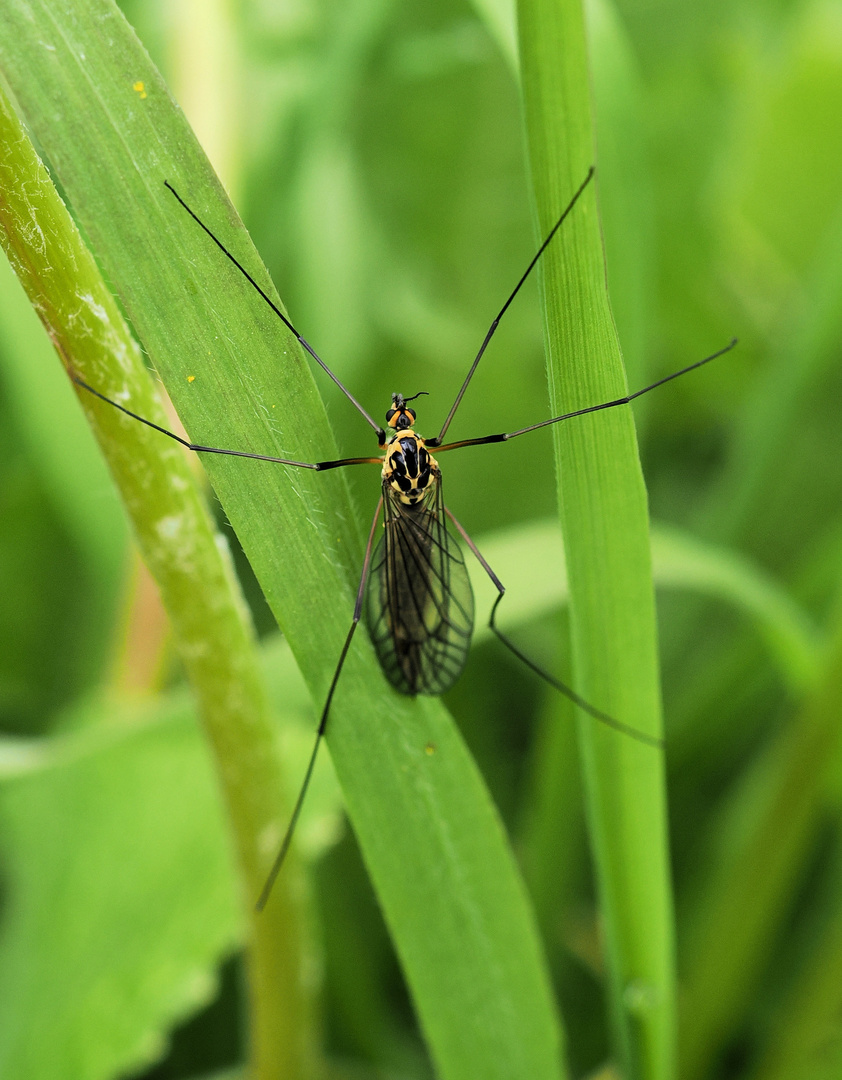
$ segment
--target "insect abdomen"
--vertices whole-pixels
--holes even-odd
[[[369,633],[386,677],[401,693],[438,695],[449,689],[461,674],[467,658],[473,625],[473,595],[465,564],[456,542],[447,532],[437,483],[431,499],[412,505],[393,493],[389,483],[384,483],[385,509],[385,532],[373,556],[366,596],[366,619]]]

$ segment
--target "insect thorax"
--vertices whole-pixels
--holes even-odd
[[[403,430],[396,433],[387,446],[382,472],[383,481],[388,483],[401,502],[410,505],[418,504],[434,485],[440,474],[438,464],[426,448],[424,440],[411,430]]]

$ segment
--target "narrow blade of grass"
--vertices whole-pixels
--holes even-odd
[[[566,423],[554,429],[570,594],[576,690],[596,707],[649,735],[661,735],[657,648],[646,499],[630,409],[620,408]],[[612,1013],[619,1057],[627,1077],[667,1078],[672,1074],[674,1058],[673,914],[667,847],[667,825],[663,755],[658,751],[582,719],[582,746],[587,806],[605,930]],[[541,233],[545,235],[594,161],[588,69],[581,0],[522,0],[519,9],[521,62],[530,159]],[[626,392],[623,368],[609,305],[594,183],[566,222],[563,242],[550,246],[542,269],[553,415],[620,397]]]

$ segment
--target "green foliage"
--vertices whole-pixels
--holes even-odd
[[[163,1051],[161,1028],[207,1004],[216,992],[213,964],[241,941],[231,854],[212,767],[188,707],[162,702],[108,729],[53,738],[48,745],[26,747],[16,758],[11,745],[5,748],[0,802],[7,887],[0,951],[0,1060],[7,1075],[74,1079],[108,1076],[154,1061]],[[37,1031],[51,1031],[51,1038],[37,1038]]]
[[[671,924],[657,755],[610,732],[583,732],[580,768],[571,709],[479,632],[467,672],[447,698],[471,757],[440,702],[404,702],[386,689],[361,631],[355,639],[328,743],[357,841],[337,826],[337,793],[325,754],[291,864],[264,922],[251,923],[249,903],[282,824],[348,622],[376,488],[376,468],[320,476],[253,462],[206,461],[213,487],[293,650],[267,639],[261,665],[271,689],[272,720],[249,706],[227,727],[221,679],[248,669],[255,703],[265,700],[246,626],[232,621],[204,675],[175,653],[126,553],[126,527],[62,368],[15,281],[0,277],[0,769],[0,1072],[20,1079],[229,1076],[249,1058],[240,1012],[258,1033],[257,1076],[276,1075],[284,1045],[299,1057],[286,1075],[536,1077],[564,1070],[546,972],[563,1018],[569,1070],[577,1076],[615,1060],[631,1077],[671,1074]],[[587,9],[600,205],[611,307],[581,313],[602,285],[591,196],[544,265],[554,402],[588,404],[624,385],[609,315],[613,314],[632,390],[741,337],[739,350],[634,405],[654,528],[650,553],[658,605],[679,998],[678,1075],[783,1080],[837,1076],[842,1065],[839,718],[842,701],[842,455],[838,452],[842,291],[842,27],[834,2],[730,4],[597,2]],[[536,247],[517,79],[525,78],[530,167],[542,230],[587,170],[587,79],[532,19],[578,17],[575,4],[523,4],[519,61],[511,7],[503,3],[174,4],[122,4],[215,163],[296,324],[376,419],[394,391],[419,392],[419,431],[441,423],[484,331]],[[259,259],[148,59],[105,0],[10,0],[0,21],[0,72],[106,281],[194,439],[310,460],[373,453],[373,434],[343,397],[302,359],[275,318],[176,206],[161,183],[169,178],[260,279]],[[499,619],[527,652],[608,710],[656,731],[659,711],[644,510],[628,409],[559,431],[442,456],[447,501],[508,587]],[[510,309],[451,429],[454,438],[514,429],[549,416],[537,282]],[[137,485],[141,537],[193,481],[165,441],[98,407],[88,408]],[[156,560],[195,575],[162,586],[179,639],[206,642],[225,573],[188,567],[184,544],[162,536]],[[35,295],[82,295],[73,255]],[[251,993],[228,961],[257,928]],[[542,939],[543,957],[493,803],[513,840]],[[13,153],[3,140],[0,211],[8,227]],[[86,330],[76,343],[104,381],[115,376]],[[126,373],[102,388],[149,395],[142,368]],[[257,625],[269,624],[262,595],[237,554]],[[529,85],[538,72],[555,106],[538,118]],[[182,670],[200,687],[202,730],[187,706]],[[557,448],[568,574],[555,525]],[[23,190],[33,206],[50,185],[33,170]],[[494,593],[475,577],[479,622]],[[41,247],[23,222],[18,255]],[[270,1051],[264,1037],[278,1016],[288,1020]],[[148,459],[163,471],[142,501]],[[221,1031],[240,1051],[210,1051]],[[282,929],[297,961],[283,962]]]

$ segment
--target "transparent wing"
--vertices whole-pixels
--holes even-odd
[[[389,680],[401,693],[439,695],[451,687],[463,670],[470,645],[474,615],[473,595],[465,564],[456,540],[447,532],[440,479],[430,486],[428,497],[416,506],[407,506],[399,501],[389,486],[384,484],[384,534],[373,556],[366,592],[366,624],[381,665]]]

